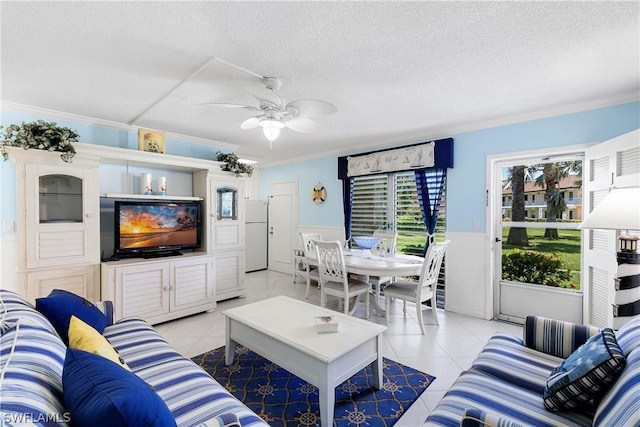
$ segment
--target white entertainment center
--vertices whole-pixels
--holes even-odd
[[[17,276],[20,292],[31,300],[48,295],[53,288],[65,289],[83,296],[90,300],[110,300],[114,302],[115,319],[136,314],[153,324],[204,311],[213,310],[220,300],[244,295],[244,206],[246,179],[220,169],[221,162],[87,144],[76,144],[76,155],[71,163],[64,163],[56,152],[8,147],[8,151],[16,166],[16,187],[18,251]],[[201,233],[201,247],[182,255],[151,259],[131,258],[110,261],[113,245],[113,200],[202,201]],[[143,194],[140,190],[140,174],[151,171],[155,179],[164,176],[168,183],[167,195]],[[232,200],[232,212],[220,213],[221,197]]]

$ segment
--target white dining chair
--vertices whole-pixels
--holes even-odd
[[[393,232],[388,232],[376,231],[373,233],[373,237],[377,237],[381,240],[372,248],[372,253],[389,254],[394,254],[396,245],[397,233]]]
[[[372,236],[380,238],[380,240],[372,249],[372,253],[379,255],[386,256],[395,254],[397,233],[393,232],[388,232],[375,231]],[[382,288],[396,279],[392,277],[371,277],[369,281],[372,287],[382,286]]]
[[[417,318],[422,334],[425,334],[422,312],[422,304],[430,300],[432,312],[435,324],[439,325],[437,314],[435,293],[440,269],[447,245],[449,241],[432,244],[428,248],[418,281],[402,280],[397,280],[384,288],[385,302],[385,319],[388,324],[392,298],[403,300],[403,312],[406,318],[406,305],[407,301],[416,303],[416,310]]]
[[[328,295],[340,298],[342,301],[344,313],[349,315],[349,303],[350,299],[359,297],[361,295],[365,295],[366,311],[366,317],[369,318],[370,312],[370,308],[369,291],[370,287],[368,282],[349,277],[345,267],[344,256],[342,246],[339,241],[314,241],[316,256],[320,277],[320,293],[321,297],[320,302],[321,307],[325,307],[326,303],[326,298]]]
[[[305,299],[307,299],[309,295],[310,287],[312,280],[320,284],[320,278],[317,266],[313,265],[309,262],[309,258],[315,258],[315,247],[313,241],[322,239],[320,233],[311,233],[299,232],[300,236],[302,240],[304,253],[305,257],[304,261],[305,278],[306,280]]]

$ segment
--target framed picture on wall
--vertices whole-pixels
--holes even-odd
[[[141,151],[151,152],[165,154],[165,132],[146,129],[138,129],[138,149]]]

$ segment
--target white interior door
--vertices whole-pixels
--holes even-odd
[[[585,217],[602,201],[612,187],[624,188],[640,186],[640,129],[588,148],[585,152],[585,165],[583,177]],[[608,230],[583,230],[583,253],[582,282],[585,294],[584,313],[584,322],[599,327],[614,327],[614,320],[612,306],[615,294],[614,281],[617,271],[617,264],[615,254],[617,250],[617,232]]]
[[[268,252],[269,256],[269,269],[280,272],[291,274],[293,270],[293,249],[296,245],[298,221],[298,187],[297,182],[284,182],[270,184],[269,189],[269,201],[268,240],[269,248]]]

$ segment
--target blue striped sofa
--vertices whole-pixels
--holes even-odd
[[[0,345],[0,425],[70,425],[71,417],[65,408],[62,389],[62,376],[66,347],[50,322],[27,301],[18,294],[0,289],[0,318],[2,327]],[[95,303],[110,321],[103,334],[136,375],[150,385],[166,404],[179,426],[218,425],[220,421],[229,419],[228,414],[233,414],[241,426],[267,426],[262,419],[234,397],[221,385],[194,363],[178,353],[146,322],[138,318],[126,318],[112,324],[111,303]]]
[[[551,412],[546,410],[543,401],[543,389],[552,371],[577,348],[587,341],[589,337],[600,331],[596,328],[529,315],[526,320],[522,338],[499,333],[491,338],[469,369],[461,374],[426,420],[425,426],[460,426],[464,427],[485,426],[507,427],[528,426],[578,426],[625,427],[640,426],[640,316],[626,324],[615,333],[618,343],[626,358],[626,366],[617,379],[597,404],[572,411]]]

